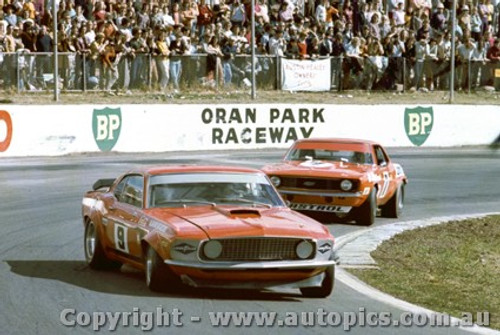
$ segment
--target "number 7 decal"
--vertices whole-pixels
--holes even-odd
[[[387,172],[383,172],[383,185],[380,191],[379,197],[381,198],[385,196],[386,195],[389,188],[390,182],[390,176],[389,172],[385,171]]]

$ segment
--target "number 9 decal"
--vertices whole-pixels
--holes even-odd
[[[117,250],[127,253],[129,253],[129,250],[127,240],[127,234],[128,228],[124,226],[118,224],[114,224],[114,234],[115,246]]]

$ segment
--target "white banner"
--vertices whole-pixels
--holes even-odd
[[[331,88],[331,66],[330,59],[312,60],[297,60],[281,59],[282,79],[282,90],[291,91],[329,91]]]

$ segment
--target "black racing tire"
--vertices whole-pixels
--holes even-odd
[[[105,254],[104,250],[100,241],[99,233],[96,225],[93,221],[89,221],[85,226],[84,241],[84,249],[86,261],[90,268],[97,270],[112,270],[120,268],[122,264],[119,262],[108,259]]]
[[[372,188],[369,195],[363,204],[359,208],[357,211],[357,215],[356,222],[361,225],[369,226],[373,224],[375,220],[377,212],[376,195],[377,191],[376,188]]]
[[[163,260],[158,254],[152,247],[148,247],[146,252],[145,259],[145,270],[146,284],[148,288],[152,291],[159,292],[172,292],[179,291],[183,286],[180,280],[180,278],[173,273],[164,262]]]
[[[335,265],[332,265],[325,270],[325,276],[321,284],[321,286],[317,287],[307,287],[299,288],[303,296],[309,298],[324,298],[330,296],[333,291],[334,287],[335,277]]]
[[[405,187],[403,182],[397,188],[394,194],[388,202],[382,208],[382,216],[389,218],[398,218],[402,215],[404,206],[404,189]]]

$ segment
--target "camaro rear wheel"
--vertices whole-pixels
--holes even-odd
[[[399,218],[403,212],[404,202],[404,183],[402,183],[397,187],[396,191],[392,197],[382,209],[382,216],[390,218]]]
[[[359,224],[368,226],[373,224],[375,220],[377,211],[376,196],[377,191],[376,188],[372,188],[371,192],[365,202],[359,207],[357,215],[357,220],[356,220]]]
[[[101,244],[97,227],[93,221],[89,221],[85,228],[84,240],[84,244],[85,256],[87,264],[93,269],[100,270],[111,269],[115,269],[121,267],[121,263],[114,261],[108,259],[105,254],[103,248]]]
[[[149,247],[146,253],[145,266],[146,284],[150,290],[158,292],[168,291],[171,292],[180,289],[182,285],[179,278],[173,273],[163,261],[163,260],[153,248]]]
[[[313,298],[322,298],[327,297],[333,292],[335,277],[335,267],[336,266],[332,265],[324,271],[325,275],[320,287],[308,287],[300,288],[301,293],[306,297]]]

